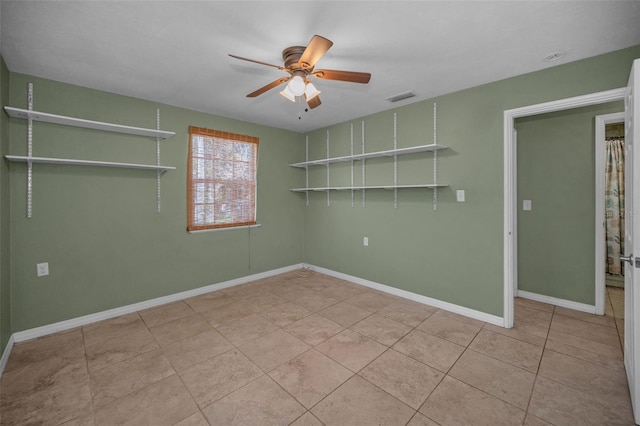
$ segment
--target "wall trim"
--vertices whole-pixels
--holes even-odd
[[[561,307],[584,312],[592,314],[596,314],[596,306],[581,303],[569,300],[557,298],[553,297],[529,292],[521,290],[517,290],[517,297],[519,297],[553,305]]]
[[[305,267],[327,275],[335,277],[390,294],[455,313],[495,325],[502,327],[504,326],[503,318],[447,302],[414,293],[372,281],[309,264],[305,264]]]
[[[0,359],[0,377],[1,377],[8,362],[9,357],[14,345],[14,339],[13,335],[11,335],[4,350],[1,358]]]
[[[82,326],[123,315],[136,312],[211,292],[288,272],[302,268],[304,264],[300,263],[255,274],[226,281],[182,292],[160,297],[137,303],[103,311],[47,325],[13,333],[11,338],[17,343]]]

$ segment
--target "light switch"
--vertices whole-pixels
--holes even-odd
[[[363,237],[363,244],[364,246],[368,246],[369,245],[369,241],[368,237]]]
[[[48,262],[43,262],[45,263],[38,263],[37,266],[37,275],[38,277],[45,276],[49,275],[49,267]]]
[[[456,193],[457,202],[465,202],[465,190],[457,190]]]
[[[532,209],[532,201],[530,200],[523,200],[523,210],[526,211],[531,211]]]

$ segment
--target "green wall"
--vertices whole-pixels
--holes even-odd
[[[2,354],[12,332],[11,327],[10,282],[10,207],[9,165],[8,161],[4,159],[4,155],[9,152],[9,130],[8,119],[5,114],[0,114],[0,354]],[[8,102],[9,92],[9,72],[3,59],[0,57],[0,104],[5,106]]]
[[[305,208],[305,259],[309,263],[499,316],[503,310],[503,110],[625,86],[633,59],[640,56],[640,45],[631,48],[492,83],[365,117],[366,151],[393,148],[393,112],[397,113],[397,138],[399,147],[433,143],[433,102],[437,103],[437,141],[450,149],[438,153],[438,182],[451,185],[438,191],[438,210],[433,211],[430,191],[421,189],[399,190],[397,210],[393,206],[393,191],[367,190],[366,207],[362,208],[360,192],[356,193],[356,204],[352,208],[350,192],[332,192],[329,207],[324,193],[310,193],[310,205]],[[309,133],[310,159],[326,157],[327,129],[329,134],[331,156],[349,153],[350,122]],[[400,157],[398,167],[399,183],[431,183],[433,171],[431,154],[417,154],[408,158]],[[390,183],[393,177],[392,159],[367,160],[366,171],[367,184]],[[349,184],[351,178],[347,163],[329,167],[331,185]],[[311,186],[326,185],[325,168],[318,167],[310,172]],[[354,120],[355,153],[361,152],[361,120]],[[466,190],[466,203],[456,203],[454,192],[459,189]],[[304,171],[298,173],[297,186],[304,186]],[[355,166],[356,185],[360,183],[360,165]],[[363,236],[369,236],[369,247],[363,247]]]
[[[517,119],[518,143],[518,282],[519,289],[535,293],[592,305],[595,301],[595,116],[624,111],[624,105],[621,101],[612,103]],[[523,211],[522,203],[524,199],[532,201],[532,211]]]
[[[27,83],[34,82],[34,110],[155,129],[156,108],[160,108],[161,129],[177,132],[175,136],[161,142],[161,163],[178,168],[162,175],[161,214],[156,213],[156,172],[134,170],[35,164],[33,168],[33,218],[26,219],[26,164],[11,162],[11,288],[12,328],[14,332],[302,262],[302,237],[303,205],[288,187],[297,175],[287,165],[303,155],[299,134],[230,119],[55,82],[15,73],[11,75],[10,106],[26,107]],[[259,137],[257,213],[258,228],[190,234],[186,232],[186,171],[189,124]],[[145,138],[34,122],[32,155],[155,164],[155,139]],[[26,154],[27,122],[10,118],[10,152],[17,155]],[[36,277],[36,263],[49,262],[50,276]]]

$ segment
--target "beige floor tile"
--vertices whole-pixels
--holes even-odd
[[[114,401],[97,409],[95,420],[96,425],[153,425],[173,425],[196,413],[198,408],[177,375],[174,375],[163,380],[146,387],[132,394]]]
[[[147,330],[147,326],[137,313],[132,313],[92,324],[82,327],[84,338],[84,344],[88,347],[103,341],[115,339],[125,338],[137,332]]]
[[[287,425],[305,413],[306,409],[281,388],[268,376],[264,376],[232,393],[202,410],[211,424],[246,426],[250,425]]]
[[[535,374],[537,372],[543,348],[529,343],[496,333],[483,329],[478,334],[468,348],[529,371]]]
[[[262,294],[245,298],[242,301],[248,308],[257,313],[261,313],[265,310],[268,310],[281,304],[287,302],[287,300],[274,294],[270,293],[264,293]]]
[[[558,307],[556,307],[554,311],[545,311],[525,306],[518,306],[514,313],[515,322],[523,322],[536,325],[544,328],[548,329],[554,312],[557,312]]]
[[[381,293],[379,292],[368,291],[368,292],[354,296],[345,300],[346,303],[353,305],[370,312],[376,312],[400,300],[398,297]]]
[[[502,425],[515,425],[524,423],[525,411],[453,378],[446,376],[420,409],[419,411],[443,426],[450,425],[485,425],[489,426]]]
[[[349,327],[359,321],[373,314],[368,311],[349,304],[347,303],[341,302],[320,311],[317,314],[329,319],[345,327]]]
[[[439,309],[436,313],[443,316],[457,320],[464,323],[476,326],[482,328],[485,324],[485,322],[463,315],[448,311],[447,310]]]
[[[336,425],[405,425],[414,414],[414,410],[400,401],[358,376],[354,376],[314,407],[311,412],[327,426]]]
[[[4,369],[4,374],[26,367],[30,367],[35,363],[46,361],[53,357],[72,360],[80,358],[84,358],[84,340],[82,331],[79,327],[75,329],[46,336],[24,342],[16,343],[11,351],[10,357]]]
[[[193,314],[182,317],[150,328],[150,331],[161,346],[166,346],[173,343],[198,334],[212,330],[212,328],[206,320],[202,319],[198,314],[193,313]]]
[[[347,329],[334,336],[316,347],[317,350],[333,359],[354,372],[357,372],[385,351],[387,347],[360,334]]]
[[[603,315],[596,315],[571,309],[560,307],[556,307],[553,315],[561,315],[570,317],[576,319],[601,325],[611,327],[615,327],[615,319],[609,316]]]
[[[307,412],[290,424],[292,425],[290,426],[324,426],[314,415],[309,412]]]
[[[491,324],[487,323],[483,328],[489,331],[497,333],[539,346],[544,346],[548,332],[546,329],[541,329],[537,327],[532,331],[529,327],[536,327],[520,323],[515,323],[513,327],[509,329]]]
[[[620,347],[619,340],[612,328],[560,315],[555,315],[552,321],[550,331],[554,331],[572,335],[578,337],[584,338],[589,340],[619,348]]]
[[[528,413],[525,419],[524,426],[553,426],[552,424],[545,421],[535,416],[530,413]]]
[[[613,406],[619,406],[630,409],[631,405],[625,371],[606,369],[600,366],[549,350],[545,350],[540,366],[539,375],[563,384],[598,398],[602,401]]]
[[[199,409],[198,411],[193,414],[185,419],[175,424],[174,426],[209,426],[209,423]]]
[[[298,355],[310,349],[309,345],[281,329],[278,329],[249,342],[239,347],[239,348],[250,360],[264,371],[268,372]]]
[[[623,360],[616,357],[601,355],[597,353],[582,349],[566,344],[559,340],[553,340],[549,339],[546,343],[546,348],[550,350],[570,356],[599,366],[616,370],[624,370],[624,365]]]
[[[290,302],[286,302],[264,309],[259,314],[271,321],[279,327],[283,327],[302,319],[312,314],[311,311]]]
[[[417,330],[413,330],[394,345],[394,349],[414,359],[426,364],[443,372],[447,372],[463,352],[464,347],[424,332]]]
[[[441,313],[443,311],[438,311],[432,315],[417,327],[418,330],[431,334],[465,347],[471,342],[480,330],[481,326],[468,324],[446,316]]]
[[[155,350],[91,373],[91,382],[94,405],[97,407],[108,403],[116,399],[140,389],[148,385],[159,381],[176,373],[169,361],[160,350]]]
[[[167,346],[163,348],[164,353],[176,370],[177,371],[183,370],[234,348],[234,346],[219,333],[215,329],[207,332],[198,334]]]
[[[142,311],[139,313],[148,328],[183,317],[193,313],[194,312],[189,305],[182,301],[178,301]]]
[[[239,346],[245,343],[277,329],[278,327],[270,321],[256,314],[252,314],[243,318],[224,324],[216,329],[227,339],[237,346]]]
[[[178,373],[201,409],[263,375],[264,373],[244,355],[237,350],[231,350]]]
[[[333,284],[317,292],[320,293],[319,294],[341,300],[344,300],[357,295],[364,293],[365,291],[364,289],[346,285],[340,284]]]
[[[344,329],[344,327],[328,319],[316,314],[313,314],[284,327],[288,332],[310,345],[314,346],[321,343]]]
[[[366,318],[350,327],[352,330],[364,335],[387,346],[391,346],[413,329],[406,325],[380,315],[375,314]]]
[[[633,415],[630,409],[624,409],[620,407],[604,403],[599,399],[554,381],[538,376],[533,392],[529,408],[529,413],[549,422],[555,425],[591,425],[595,426],[610,425],[633,425]]]
[[[39,390],[17,397],[10,397],[4,393],[0,399],[0,418],[2,426],[48,424],[55,425],[60,424],[78,417],[82,417],[90,414],[92,408],[91,403],[91,394],[89,381],[85,379],[68,381],[56,386]]]
[[[217,328],[234,321],[246,318],[246,317],[254,315],[254,312],[241,302],[232,302],[216,308],[212,310],[208,310],[199,312],[200,316],[208,322],[213,327]]]
[[[535,374],[471,350],[467,350],[450,370],[449,375],[461,381],[522,409],[526,411],[535,380]]]
[[[208,293],[198,296],[196,296],[183,301],[190,306],[194,310],[199,312],[209,310],[216,309],[234,301],[234,300],[222,292],[218,291],[214,292]]]
[[[377,312],[378,314],[411,327],[415,327],[434,313],[438,309],[421,303],[408,300],[401,300],[389,305],[385,306]]]
[[[153,336],[146,327],[141,329],[137,327],[129,333],[118,338],[95,341],[93,345],[86,345],[86,356],[89,371],[97,371],[103,368],[129,359],[139,355],[159,348],[158,344]]]
[[[317,312],[324,309],[342,301],[338,298],[333,297],[325,295],[315,291],[309,290],[313,292],[312,294],[304,295],[296,298],[292,300],[294,303],[307,309],[313,312]]]
[[[90,411],[85,414],[81,415],[63,423],[61,423],[61,426],[95,426],[95,415],[93,411]]]
[[[419,412],[417,412],[407,425],[408,426],[439,426],[438,424]]]
[[[570,346],[604,356],[616,360],[623,360],[623,353],[622,348],[618,345],[618,347],[596,342],[588,338],[579,337],[564,333],[562,333],[551,330],[548,336],[548,341],[555,342]]]
[[[517,307],[527,307],[545,311],[550,312],[554,312],[554,306],[552,305],[536,301],[519,297],[514,297],[514,305]]]
[[[269,373],[271,377],[304,406],[310,408],[352,376],[354,373],[342,366],[338,363],[317,351],[312,349],[292,359]]]
[[[413,408],[417,410],[440,382],[444,376],[444,374],[424,364],[406,356],[394,350],[388,350],[362,370],[359,375]]]

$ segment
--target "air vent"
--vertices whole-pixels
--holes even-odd
[[[396,102],[417,96],[413,92],[409,91],[410,92],[405,92],[385,99],[391,102]]]

